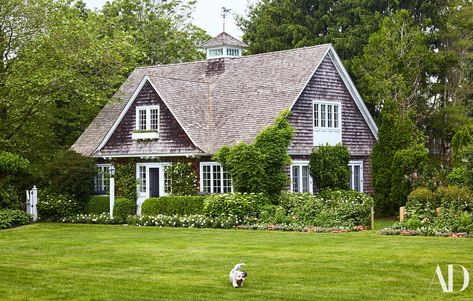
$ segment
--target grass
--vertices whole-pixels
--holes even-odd
[[[0,231],[0,300],[445,300],[473,300],[473,283],[462,293],[443,293],[436,277],[430,287],[438,263],[446,270],[446,264],[452,263],[464,265],[473,275],[473,239],[381,236],[372,231],[357,233],[326,234],[238,230],[191,229],[98,225],[52,224],[40,223],[13,229]],[[228,273],[234,264],[245,261],[248,277],[243,289],[233,289],[228,280]],[[461,287],[462,281],[461,275],[455,274],[455,288]]]

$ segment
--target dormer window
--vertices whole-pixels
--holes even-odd
[[[226,48],[226,52],[227,56],[231,56],[238,57],[240,56],[240,49],[236,48]]]
[[[212,49],[208,49],[208,57],[218,57],[223,56],[223,48],[216,48]]]
[[[135,129],[132,133],[132,140],[153,140],[159,138],[159,121],[160,109],[158,104],[154,106],[140,106],[136,107],[136,124]]]

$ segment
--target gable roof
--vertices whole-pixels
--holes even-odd
[[[224,145],[231,145],[240,141],[251,142],[262,128],[272,123],[280,111],[293,106],[325,57],[329,55],[332,60],[375,137],[377,137],[377,128],[333,48],[330,44],[233,58],[221,58],[225,65],[225,72],[207,74],[207,61],[137,68],[122,85],[112,100],[100,113],[73,146],[73,149],[85,155],[93,155],[104,146],[145,83],[149,82],[166,105],[194,144],[205,153],[212,154]]]
[[[220,33],[220,34],[204,43],[199,47],[204,48],[209,48],[221,46],[233,46],[241,48],[245,48],[249,46],[248,45],[237,39],[225,32]]]

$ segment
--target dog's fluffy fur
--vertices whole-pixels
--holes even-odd
[[[240,264],[236,264],[229,274],[230,281],[232,284],[234,288],[242,287],[247,274],[246,272],[240,270],[242,266],[246,265],[243,263],[238,263]]]

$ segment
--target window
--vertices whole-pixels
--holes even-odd
[[[342,142],[341,121],[340,123],[341,115],[341,103],[337,102],[319,101],[314,101],[313,104],[313,137],[314,145],[335,145]]]
[[[159,105],[154,106],[140,106],[136,108],[136,130],[143,131],[159,130]]]
[[[146,193],[146,192],[147,186],[146,188],[147,182],[147,173],[146,166],[139,166],[138,174],[139,176],[139,192],[142,193]]]
[[[351,173],[349,184],[349,188],[356,191],[363,192],[363,161],[349,161],[349,166]]]
[[[142,106],[136,107],[136,124],[135,131],[132,131],[132,140],[153,140],[159,138],[159,133],[160,109],[158,104],[153,106]]]
[[[227,48],[226,50],[226,54],[229,56],[240,56],[240,49],[236,48]]]
[[[335,129],[339,128],[340,103],[326,103],[314,102],[314,128],[324,128]]]
[[[301,162],[294,161],[293,165],[291,165],[291,171],[290,169],[291,177],[291,192],[308,192],[312,193],[313,189],[312,188],[312,179],[309,172],[309,161],[299,161]]]
[[[214,49],[208,49],[208,56],[211,57],[223,56],[223,48],[218,48]]]
[[[226,172],[219,163],[215,162],[202,162],[200,165],[200,188],[201,192],[210,193],[221,193],[232,192],[233,190],[231,182],[231,178],[227,171]]]
[[[108,192],[109,188],[109,170],[110,164],[99,164],[95,167],[97,168],[95,177],[94,178],[94,192],[97,194],[104,194]]]

